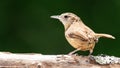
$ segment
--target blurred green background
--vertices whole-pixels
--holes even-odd
[[[66,12],[72,12],[76,14],[81,17],[81,18],[84,22],[87,25],[96,32],[102,33],[106,33],[111,34],[117,38],[115,40],[103,38],[100,39],[95,48],[94,51],[93,55],[101,54],[106,54],[111,55],[120,56],[120,9],[120,0],[49,0],[51,1],[47,0],[1,0],[0,3],[0,51],[5,51],[21,53],[33,53],[52,54],[66,54],[75,49],[69,45],[64,36],[64,28],[62,24],[58,20],[52,19],[50,17],[51,15],[55,15],[60,14]],[[88,55],[89,52],[85,52],[79,51],[78,54]]]

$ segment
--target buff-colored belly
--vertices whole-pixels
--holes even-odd
[[[70,38],[66,37],[67,40],[71,45],[72,46],[77,49],[84,51],[93,49],[95,44],[94,43],[92,44],[91,42],[91,44],[87,41],[82,41],[79,39]]]

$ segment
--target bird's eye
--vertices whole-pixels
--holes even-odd
[[[65,15],[64,18],[68,18],[70,16]]]

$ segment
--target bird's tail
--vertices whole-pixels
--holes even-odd
[[[104,37],[108,38],[115,39],[115,37],[109,34],[101,34],[97,33],[95,34],[97,38]]]

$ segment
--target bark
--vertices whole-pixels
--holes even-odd
[[[120,68],[120,58],[112,56],[108,56],[104,55],[103,57],[103,55],[99,56],[85,56],[69,55],[45,55],[33,53],[29,53],[28,55],[28,53],[20,54],[5,52],[0,52],[0,68]]]

